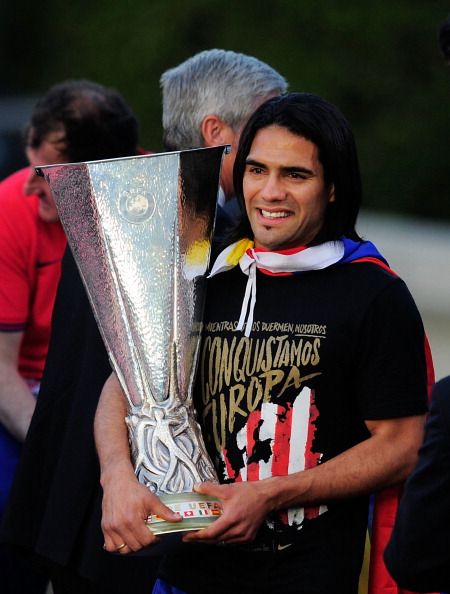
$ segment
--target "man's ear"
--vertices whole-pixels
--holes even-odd
[[[231,143],[234,138],[234,133],[231,127],[227,124],[219,117],[215,115],[207,115],[203,120],[201,126],[201,133],[206,147],[212,147]]]

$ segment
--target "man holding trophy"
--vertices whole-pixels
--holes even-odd
[[[165,557],[154,592],[181,590],[188,593],[271,592],[356,594],[367,526],[368,494],[403,481],[414,464],[422,436],[423,416],[427,407],[427,355],[424,332],[419,313],[405,284],[393,273],[374,245],[361,239],[354,228],[361,201],[360,173],[352,132],[345,118],[334,106],[314,95],[294,93],[269,100],[258,108],[242,132],[234,169],[234,190],[245,212],[210,268],[200,345],[197,358],[196,316],[179,310],[200,311],[191,301],[179,301],[182,284],[200,276],[186,274],[186,265],[206,238],[207,230],[189,241],[173,240],[191,247],[174,250],[181,255],[173,267],[175,296],[166,293],[172,315],[163,368],[165,397],[159,398],[150,380],[150,397],[139,405],[133,397],[133,381],[158,374],[137,369],[132,379],[124,376],[125,365],[115,365],[120,380],[113,374],[105,385],[96,415],[95,432],[104,494],[102,523],[106,550],[124,555],[165,542],[165,531],[187,531],[182,542]],[[222,511],[203,530],[193,530],[190,521],[204,498],[203,510],[217,510],[216,499]],[[171,502],[165,479],[167,472],[175,492],[195,491],[196,504]],[[142,323],[141,342],[154,345],[159,338]],[[144,441],[134,432],[140,415],[147,416]],[[198,363],[191,407],[189,398],[194,361]],[[201,426],[205,446],[192,418],[194,406]],[[220,483],[204,478],[213,467]],[[177,337],[184,331],[190,334],[183,347]],[[127,424],[130,431],[134,468],[130,460]],[[188,482],[182,476],[195,463]],[[156,354],[148,365],[159,367]],[[142,484],[134,477],[144,469]],[[171,414],[185,407],[181,417]],[[184,296],[196,293],[186,288]],[[125,298],[122,310],[129,311]]]

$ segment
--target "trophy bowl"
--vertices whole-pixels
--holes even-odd
[[[131,454],[137,478],[183,519],[181,523],[171,523],[151,514],[146,522],[153,533],[164,534],[204,528],[220,516],[222,507],[216,499],[192,492],[194,484],[206,481],[217,481],[215,470],[206,451],[192,401],[192,393],[199,349],[205,293],[205,276],[208,268],[222,158],[227,146],[79,163],[44,166],[35,169],[49,184],[70,246],[85,286],[112,365],[127,398],[128,410],[126,421],[129,432]]]

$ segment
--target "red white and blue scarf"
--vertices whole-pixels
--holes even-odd
[[[381,255],[373,243],[366,241],[357,242],[346,238],[309,247],[301,247],[277,251],[270,251],[254,248],[254,243],[247,237],[225,248],[220,254],[215,261],[210,273],[210,277],[233,268],[238,265],[248,277],[246,289],[244,296],[237,330],[245,330],[245,335],[249,336],[252,326],[254,309],[256,301],[256,268],[264,273],[272,275],[295,275],[307,271],[323,269],[333,265],[342,264],[357,261],[374,261],[384,267],[388,268],[387,262]]]

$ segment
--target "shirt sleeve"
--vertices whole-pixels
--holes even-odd
[[[0,194],[0,300],[0,331],[20,331],[24,329],[29,312],[30,297],[33,290],[33,266],[36,255],[35,226],[35,214],[33,210],[34,203],[25,197],[21,197],[23,201],[6,199]]]
[[[363,418],[367,420],[377,420],[422,414],[427,411],[427,374],[425,350],[425,335],[422,320],[412,297],[404,282],[398,278],[394,278],[382,289],[369,306],[364,319],[358,343],[357,392]]]

